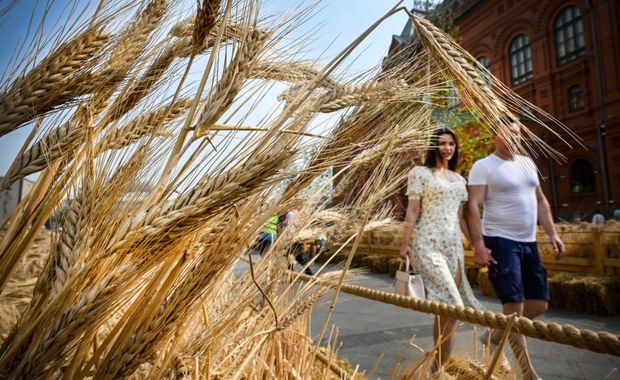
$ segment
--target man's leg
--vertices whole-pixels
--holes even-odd
[[[509,341],[513,352],[518,361],[524,380],[534,380],[539,378],[534,368],[527,348],[526,337],[520,334],[511,333],[509,337]],[[546,301],[532,300],[527,300],[522,303],[509,303],[503,304],[503,314],[508,315],[515,313],[519,316],[524,316],[531,319],[543,313],[546,308]],[[492,342],[500,342],[504,331],[500,330],[494,329],[491,336]]]
[[[531,281],[531,276],[528,275],[532,265],[532,260],[534,245],[526,243],[515,242],[508,239],[485,237],[485,244],[492,252],[493,256],[498,263],[489,267],[489,278],[492,283],[498,297],[502,302],[503,313],[507,315],[515,314],[520,317],[524,316],[531,319],[543,313],[546,309],[546,301],[537,301],[528,298],[544,298],[544,288],[536,281]],[[527,344],[524,335],[510,333],[509,342],[513,352],[518,361],[524,380],[537,379],[538,377],[532,365],[527,348]],[[504,330],[493,330],[490,338],[492,343],[500,343]],[[522,277],[525,271],[527,277]],[[527,255],[527,260],[522,259]]]

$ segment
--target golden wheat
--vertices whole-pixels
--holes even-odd
[[[221,1],[217,0],[212,1],[210,0],[203,0],[201,5],[198,6],[197,13],[195,20],[192,39],[193,49],[193,54],[196,54],[202,47],[211,31],[216,23],[216,19],[218,15]]]
[[[36,67],[23,77],[14,81],[10,88],[0,95],[0,137],[12,131],[38,116],[54,109],[82,94],[90,92],[90,88],[80,90],[84,77],[76,73],[106,44],[110,36],[101,30],[93,29],[84,32],[73,40],[62,45],[42,60]]]
[[[69,154],[80,146],[86,131],[85,126],[81,125],[75,120],[71,120],[60,127],[55,129],[40,139],[15,160],[5,175],[0,186],[0,191],[3,191],[13,183],[19,179],[31,174],[41,171],[51,163]]]
[[[58,213],[63,219],[43,271],[34,285],[33,297],[0,349],[0,378],[170,378],[174,377],[239,378],[359,378],[355,370],[341,364],[307,337],[308,316],[314,304],[329,289],[319,285],[323,279],[338,279],[338,290],[348,278],[354,248],[343,269],[300,286],[296,274],[287,271],[285,257],[292,243],[321,233],[334,240],[354,240],[356,248],[370,230],[392,224],[385,198],[394,193],[407,172],[401,154],[426,147],[432,110],[422,96],[445,88],[446,80],[432,71],[413,81],[419,70],[404,63],[371,79],[347,80],[335,74],[367,32],[324,67],[304,63],[280,46],[286,34],[305,22],[312,9],[276,21],[261,16],[256,0],[200,1],[191,20],[177,22],[178,3],[157,0],[128,3],[104,2],[82,30],[75,39],[61,44],[25,76],[12,79],[0,99],[0,136],[52,111],[63,110],[62,118],[40,118],[41,127],[14,162],[2,186],[35,172],[41,172],[34,191],[14,211],[0,245],[1,290],[48,216]],[[448,64],[469,105],[489,98],[458,49],[428,25],[418,21],[431,45],[420,56]],[[350,206],[326,209],[320,194],[310,184],[333,167],[347,167],[347,171],[334,170],[344,184],[364,169],[365,183]],[[294,207],[301,211],[297,219],[247,272],[230,274],[243,256],[252,261],[250,250],[265,221]],[[319,141],[307,139],[316,114],[343,111],[334,133]],[[291,84],[280,103],[268,111],[259,102],[274,80]],[[258,123],[244,127],[252,112],[261,113]],[[197,69],[203,73],[199,85],[188,75]],[[314,151],[308,162],[300,163],[302,150]],[[493,103],[495,112],[510,109]],[[133,19],[126,10],[138,9]],[[205,68],[194,63],[207,59]],[[326,318],[320,341],[330,320]]]

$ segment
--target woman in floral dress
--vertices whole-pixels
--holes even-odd
[[[409,200],[404,225],[403,240],[400,255],[403,260],[409,256],[413,266],[423,278],[428,300],[460,306],[483,307],[474,296],[464,272],[464,253],[461,238],[461,231],[469,240],[469,232],[464,214],[463,206],[467,199],[466,180],[455,172],[458,160],[458,143],[456,134],[450,128],[438,128],[433,135],[432,146],[427,152],[424,165],[415,167],[409,172],[407,194]],[[435,316],[433,334],[436,344],[441,336],[440,354],[433,364],[433,372],[446,362],[452,351],[456,319]]]

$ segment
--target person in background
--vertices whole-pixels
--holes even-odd
[[[258,245],[257,249],[261,257],[265,251],[266,252],[274,241],[276,240],[278,232],[278,216],[272,216],[264,226],[260,232],[257,241]]]
[[[304,242],[296,241],[295,240],[289,249],[289,253],[303,268],[309,262],[309,258],[305,248]],[[290,210],[285,214],[284,221],[281,226],[282,230],[292,223],[299,213],[299,211],[295,208]],[[313,275],[313,273],[309,266],[305,268],[304,273],[308,275]],[[288,265],[291,271],[294,270],[294,263]]]
[[[550,238],[558,260],[564,255],[564,245],[556,231],[549,205],[541,189],[535,165],[530,158],[513,153],[510,147],[520,144],[520,129],[512,118],[500,125],[502,135],[492,134],[495,147],[493,154],[475,162],[470,172],[468,183],[469,197],[467,214],[474,252],[474,264],[478,267],[489,267],[489,278],[502,305],[503,313],[507,315],[515,314],[533,319],[545,313],[548,307],[549,294],[546,270],[541,260],[536,243],[537,220]],[[526,341],[523,335],[511,333],[509,341],[525,380],[539,379],[528,354]],[[500,342],[503,331],[494,329],[488,338],[492,346]],[[484,209],[481,221],[480,208]]]
[[[325,244],[326,240],[326,237],[322,234],[315,238],[315,239],[310,245],[308,257],[310,260],[314,258],[317,254],[318,255],[321,250]]]
[[[599,225],[601,225],[605,223],[605,217],[601,214],[599,209],[596,209],[594,212],[592,219],[592,224]]]
[[[400,256],[404,261],[409,255],[413,266],[422,276],[428,300],[459,306],[470,306],[479,309],[483,307],[474,296],[464,271],[464,252],[461,237],[461,231],[469,238],[468,227],[463,213],[464,205],[467,199],[466,181],[459,174],[455,173],[458,161],[458,142],[456,133],[448,128],[438,128],[434,133],[431,140],[432,146],[426,153],[426,158],[423,166],[416,166],[409,171],[407,192],[408,198]],[[436,316],[433,327],[433,337],[440,350],[431,367],[431,372],[436,372],[446,363],[452,351],[456,327],[456,319]]]

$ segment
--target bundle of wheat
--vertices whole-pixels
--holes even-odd
[[[591,230],[592,224],[585,222],[579,222],[577,223],[562,223],[557,225],[557,230],[565,244],[566,256],[571,257],[593,257],[594,252],[592,235]],[[539,248],[541,255],[551,256],[555,255],[553,247],[549,242],[549,238],[542,228],[538,228],[537,239],[539,243]]]
[[[615,316],[620,315],[620,280],[617,276],[611,275],[598,275],[582,273],[577,274],[559,273],[549,279],[549,287],[551,299],[551,306],[555,308],[581,313],[604,316]]]
[[[507,109],[485,86],[462,73],[467,60],[454,62],[455,49],[435,28],[412,15],[428,49],[417,52],[421,61],[439,62],[426,75],[418,75],[416,65],[400,64],[374,78],[366,76],[340,77],[334,76],[367,32],[325,66],[315,68],[299,61],[282,46],[283,37],[312,14],[307,9],[285,17],[264,17],[258,0],[200,1],[191,18],[183,20],[179,4],[163,0],[104,2],[94,11],[79,13],[84,18],[61,20],[57,43],[44,50],[24,50],[35,67],[5,80],[0,91],[0,136],[27,126],[33,131],[0,184],[3,189],[25,175],[40,173],[34,187],[12,215],[0,245],[0,289],[6,292],[19,264],[50,215],[59,214],[63,227],[54,232],[45,264],[34,285],[32,297],[0,348],[0,378],[124,378],[128,377],[297,378],[357,377],[306,337],[307,313],[325,290],[310,282],[298,288],[281,260],[296,235],[323,219],[322,232],[332,241],[359,242],[369,231],[389,223],[383,201],[402,183],[408,169],[398,161],[401,153],[427,146],[432,110],[421,97],[444,87],[447,79],[438,74],[443,64],[452,70],[468,104],[476,105],[481,98],[492,101],[483,107],[485,118],[499,119]],[[350,164],[334,174],[347,182],[362,168],[366,171],[365,184],[350,207],[332,209],[328,223],[319,192],[308,192],[316,178],[344,161]],[[302,210],[296,225],[290,227],[250,269],[236,278],[230,274],[268,219],[293,207]],[[339,128],[326,139],[305,139],[316,113],[341,112]],[[280,107],[263,107],[260,102],[274,80],[294,83]],[[350,251],[342,272],[326,273],[344,283],[355,249]],[[300,151],[310,148],[316,153],[307,163],[299,166]],[[200,66],[201,80],[190,79],[190,72]],[[317,341],[327,332],[328,316]],[[258,121],[247,129],[243,123],[249,119]]]

